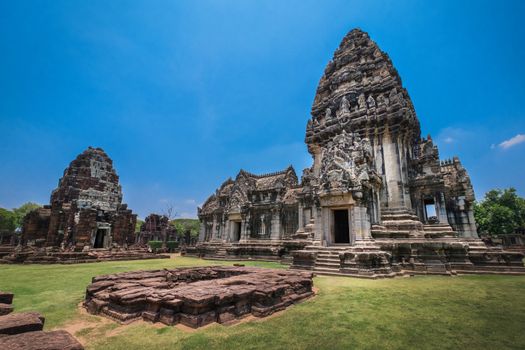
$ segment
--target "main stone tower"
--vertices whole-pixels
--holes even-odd
[[[382,52],[366,33],[356,29],[350,32],[343,40],[326,67],[318,86],[312,109],[312,119],[308,122],[306,140],[308,147],[314,158],[314,174],[318,175],[320,168],[315,166],[320,164],[321,150],[335,135],[345,131],[358,134],[362,138],[367,138],[372,149],[373,167],[382,180],[382,184],[379,195],[383,207],[412,207],[409,192],[410,160],[415,158],[414,152],[420,139],[420,126],[409,95],[402,86],[400,77],[386,53]]]
[[[307,126],[305,142],[313,159],[312,166],[304,170],[299,182],[292,167],[277,173],[257,175],[241,170],[235,180],[227,179],[199,210],[201,229],[200,244],[192,253],[204,256],[239,258],[287,259],[293,255],[293,267],[314,269],[319,272],[374,276],[390,276],[407,271],[426,273],[447,273],[484,270],[524,272],[520,255],[487,248],[478,238],[473,214],[474,192],[468,175],[458,158],[440,161],[438,150],[430,137],[421,137],[420,125],[411,100],[387,54],[381,51],[365,32],[355,28],[345,36],[325,70],[317,89]]]
[[[371,233],[376,237],[415,237],[427,234],[440,235],[453,235],[453,230],[462,237],[477,237],[473,213],[474,193],[468,176],[457,158],[440,163],[437,149],[430,138],[421,138],[420,126],[411,100],[387,54],[381,51],[365,32],[355,29],[346,35],[326,68],[318,86],[306,132],[306,144],[315,161],[308,176],[321,179],[337,176],[323,168],[323,162],[331,162],[333,144],[335,139],[352,135],[354,147],[360,142],[368,154],[368,163],[366,171],[356,158],[345,149],[340,149],[340,153],[349,155],[349,160],[339,169],[344,183],[344,175],[360,174],[362,184],[356,192],[351,186],[339,186],[340,192],[349,192],[367,208],[367,219],[372,224]],[[330,196],[330,192],[321,187],[320,193],[322,197]]]

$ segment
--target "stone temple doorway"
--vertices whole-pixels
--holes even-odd
[[[334,234],[334,243],[350,243],[349,217],[347,208],[342,210],[333,210],[333,218],[334,226],[333,224]]]
[[[97,230],[94,243],[93,246],[93,248],[104,248],[104,245],[108,231],[107,229],[97,229]]]
[[[232,240],[236,242],[240,240],[241,234],[241,222],[239,221],[234,221],[233,224],[233,233]]]

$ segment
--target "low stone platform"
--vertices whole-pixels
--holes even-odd
[[[0,245],[0,259],[5,256],[9,255],[13,253],[15,249],[15,246],[11,245]]]
[[[195,246],[191,247],[187,247],[180,253],[187,256],[193,256],[213,260],[226,260],[230,261],[241,260],[275,261],[290,265],[292,261],[292,252],[303,249],[312,242],[304,239],[283,239],[281,240],[245,240],[241,242],[230,242],[230,243],[219,241],[200,242]]]
[[[353,245],[337,245],[325,247],[311,245],[302,250],[293,252],[293,263],[291,268],[312,271],[318,274],[333,275],[340,275],[364,278],[380,278],[419,274],[432,275],[488,274],[525,275],[525,270],[523,260],[524,254],[519,252],[507,251],[493,247],[487,247],[480,239],[462,239],[453,237],[429,238],[420,237],[416,238],[378,239],[359,242]]]
[[[312,272],[246,267],[200,267],[198,268],[186,268],[131,272],[95,277],[87,288],[84,306],[90,314],[102,314],[124,324],[141,318],[147,321],[174,325],[178,323],[194,328],[200,327],[213,322],[228,323],[251,314],[257,317],[263,317],[284,309],[296,302],[312,296]]]
[[[18,250],[0,259],[0,263],[9,264],[70,264],[96,262],[109,261],[139,260],[152,259],[160,259],[169,258],[169,255],[162,255],[149,252],[145,249],[94,249],[87,251],[68,251],[57,248],[38,248],[26,247]]]

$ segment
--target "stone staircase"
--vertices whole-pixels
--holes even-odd
[[[438,223],[436,224],[431,224],[425,225],[423,226],[425,237],[430,238],[452,237],[454,237],[455,233],[452,228],[448,223],[446,224],[442,224]]]
[[[424,228],[423,224],[411,209],[404,207],[400,207],[396,208],[385,208],[381,209],[381,225],[373,225],[371,231],[373,238],[399,238],[420,237],[424,236]]]
[[[323,247],[316,247],[317,255],[314,271],[317,273],[322,274],[336,275],[340,274],[340,263],[339,254],[341,250],[344,250],[344,248],[334,248],[334,249]]]
[[[361,252],[374,253],[381,252],[380,247],[370,242],[363,242],[353,246],[346,244],[334,245],[327,247],[312,245],[305,247],[305,250],[315,252],[317,253],[315,265],[312,271],[318,274],[323,275],[345,276],[349,276],[349,274],[341,270],[341,261],[339,255],[341,253],[350,251],[353,252]],[[362,278],[376,278],[373,276],[351,274],[352,276]]]

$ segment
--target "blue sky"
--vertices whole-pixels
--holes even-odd
[[[319,78],[343,36],[355,26],[364,30],[390,55],[413,101],[425,136],[430,133],[440,148],[441,158],[458,155],[469,170],[478,199],[489,189],[514,186],[525,196],[525,50],[524,1],[513,1],[293,1],[14,1],[0,2],[0,207],[15,207],[29,200],[45,204],[67,164],[89,145],[102,147],[113,160],[123,187],[124,199],[140,217],[174,206],[180,217],[196,216],[196,208],[229,176],[234,177],[241,168],[257,173],[276,171],[292,164],[299,173],[311,163],[303,141],[306,124]]]

